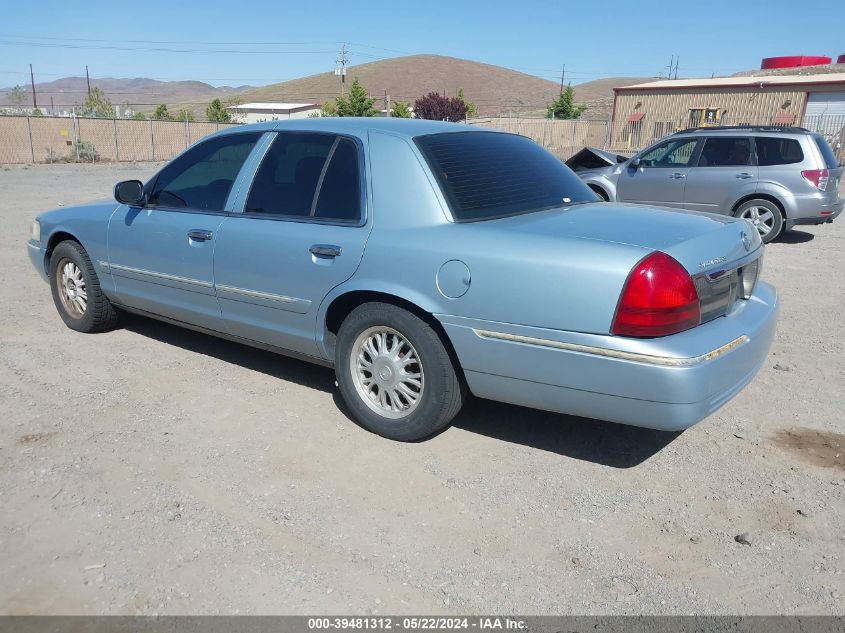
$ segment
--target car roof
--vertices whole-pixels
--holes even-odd
[[[675,132],[673,136],[691,135],[692,136],[724,133],[725,134],[768,134],[791,135],[807,135],[813,133],[805,128],[789,126],[738,125],[736,126],[720,126],[691,128]]]
[[[219,132],[221,134],[249,131],[282,131],[325,132],[365,136],[369,130],[387,132],[408,138],[429,134],[463,132],[498,131],[465,124],[417,119],[407,119],[395,117],[315,117],[299,119],[271,121],[228,128]]]

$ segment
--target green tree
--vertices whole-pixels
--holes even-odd
[[[319,113],[314,116],[327,117],[335,117],[339,116],[336,104],[330,101],[323,102],[323,104]]]
[[[146,116],[143,112],[137,111],[139,112],[135,112],[132,116],[132,119],[137,120],[146,120]]]
[[[206,109],[206,116],[208,120],[213,122],[228,123],[232,121],[232,116],[223,104],[219,98],[215,98]]]
[[[152,117],[155,120],[165,121],[172,120],[172,118],[169,112],[166,104],[159,104],[156,108]]]
[[[184,108],[179,111],[178,120],[183,121],[194,122],[195,120],[193,112],[185,108]]]
[[[356,76],[351,86],[347,97],[337,97],[336,102],[337,116],[344,117],[371,117],[376,115],[377,113],[373,106],[376,100],[374,98],[370,98],[366,90],[360,83]]]
[[[394,102],[393,108],[391,114],[392,117],[403,118],[412,118],[412,112],[409,103],[401,101]]]
[[[115,118],[115,110],[114,106],[110,100],[100,88],[94,87],[85,99],[81,107],[77,108],[77,113],[79,116],[100,118]]]
[[[575,95],[574,90],[571,85],[568,85],[558,98],[547,106],[547,113],[546,118],[555,119],[578,119],[586,109],[586,105],[575,104]]]
[[[478,111],[476,105],[470,101],[465,98],[463,88],[458,88],[457,99],[465,104],[467,112],[466,113],[466,118],[473,118],[478,115]]]
[[[27,99],[27,95],[23,88],[19,85],[17,85],[7,92],[8,99],[13,106],[18,108],[22,107],[25,103]]]

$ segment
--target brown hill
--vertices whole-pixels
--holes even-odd
[[[380,98],[375,106],[383,107],[381,97],[386,92],[393,101],[399,100],[411,102],[423,95],[433,91],[453,97],[461,87],[467,99],[475,103],[481,116],[536,115],[545,113],[546,105],[559,94],[558,83],[502,67],[468,60],[436,55],[414,55],[378,61],[347,68],[347,87],[356,76],[372,96]],[[340,79],[333,71],[244,91],[237,96],[241,103],[273,101],[321,103],[340,95]],[[578,102],[599,105],[603,116],[607,116],[604,101],[612,98],[612,87],[640,82],[642,78],[605,79],[574,86]],[[593,113],[589,111],[584,116],[591,119]]]
[[[163,103],[172,109],[187,104],[201,106],[218,97],[225,99],[237,92],[251,86],[235,88],[225,86],[217,88],[201,81],[161,81],[143,78],[103,78],[90,80],[92,87],[99,87],[115,105],[128,104],[133,110],[147,112],[154,110],[157,105]],[[70,110],[74,104],[83,102],[87,94],[87,83],[85,77],[66,77],[54,81],[36,84],[37,103],[42,110],[48,111],[52,99],[56,111]],[[0,106],[11,105],[8,94],[12,87],[0,89]],[[21,86],[27,99],[24,106],[31,106],[31,94],[29,86]]]

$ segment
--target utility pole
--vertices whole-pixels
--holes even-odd
[[[391,116],[390,105],[390,98],[385,88],[384,92],[383,99],[386,111],[386,116],[389,117]]]
[[[90,98],[91,93],[91,89],[89,73],[88,65],[86,65],[86,75],[87,89],[88,95]]]
[[[341,93],[343,97],[345,94],[345,85],[346,67],[348,63],[348,60],[346,48],[346,43],[343,43],[337,60],[336,61],[336,65],[335,74],[341,78]]]
[[[565,64],[563,64],[562,69],[560,87],[560,93],[562,94],[564,90],[565,67]]]
[[[36,96],[33,71],[32,64],[30,64],[31,83],[33,103],[33,109],[37,109]]]
[[[674,79],[677,79],[678,72],[679,56],[675,59]]]

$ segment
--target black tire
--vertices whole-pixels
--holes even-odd
[[[735,211],[734,215],[739,218],[743,217],[755,221],[753,209],[757,208],[760,221],[756,223],[763,243],[768,243],[775,239],[781,233],[784,223],[783,215],[779,207],[771,201],[764,199],[752,199],[739,206]],[[761,230],[761,225],[769,229],[768,231]],[[765,213],[759,212],[765,209]],[[761,219],[764,215],[765,220]]]
[[[53,299],[60,316],[67,326],[74,330],[87,333],[100,332],[112,329],[118,321],[118,313],[104,294],[93,266],[87,253],[78,242],[67,240],[57,244],[52,253],[50,263],[50,281]],[[83,290],[86,298],[84,308],[68,293],[77,293],[80,286]],[[68,265],[75,274],[77,279],[81,279],[81,283],[70,278],[71,283],[66,286],[67,280],[63,272]]]
[[[410,312],[391,304],[373,302],[360,305],[345,318],[338,332],[335,356],[335,371],[341,395],[356,422],[365,428],[384,437],[399,441],[416,441],[430,436],[449,424],[462,407],[466,391],[463,381],[442,341],[435,330],[423,320]],[[361,386],[362,376],[351,366],[359,357],[357,350],[353,359],[353,348],[360,349],[359,339],[380,328],[395,332],[398,336],[387,333],[388,344],[398,344],[404,338],[409,347],[398,347],[396,353],[398,362],[414,359],[414,353],[420,362],[409,364],[413,373],[419,368],[421,386],[417,403],[413,406],[399,391],[399,407],[408,406],[409,412],[397,419],[378,412],[378,393],[381,389],[375,375],[379,356],[373,357],[365,352],[364,358],[374,364],[369,380],[374,383],[369,404]],[[397,374],[390,373],[391,380]]]
[[[599,186],[589,185],[590,189],[594,192],[599,196],[601,200],[606,202],[609,201],[609,197],[607,193]]]

